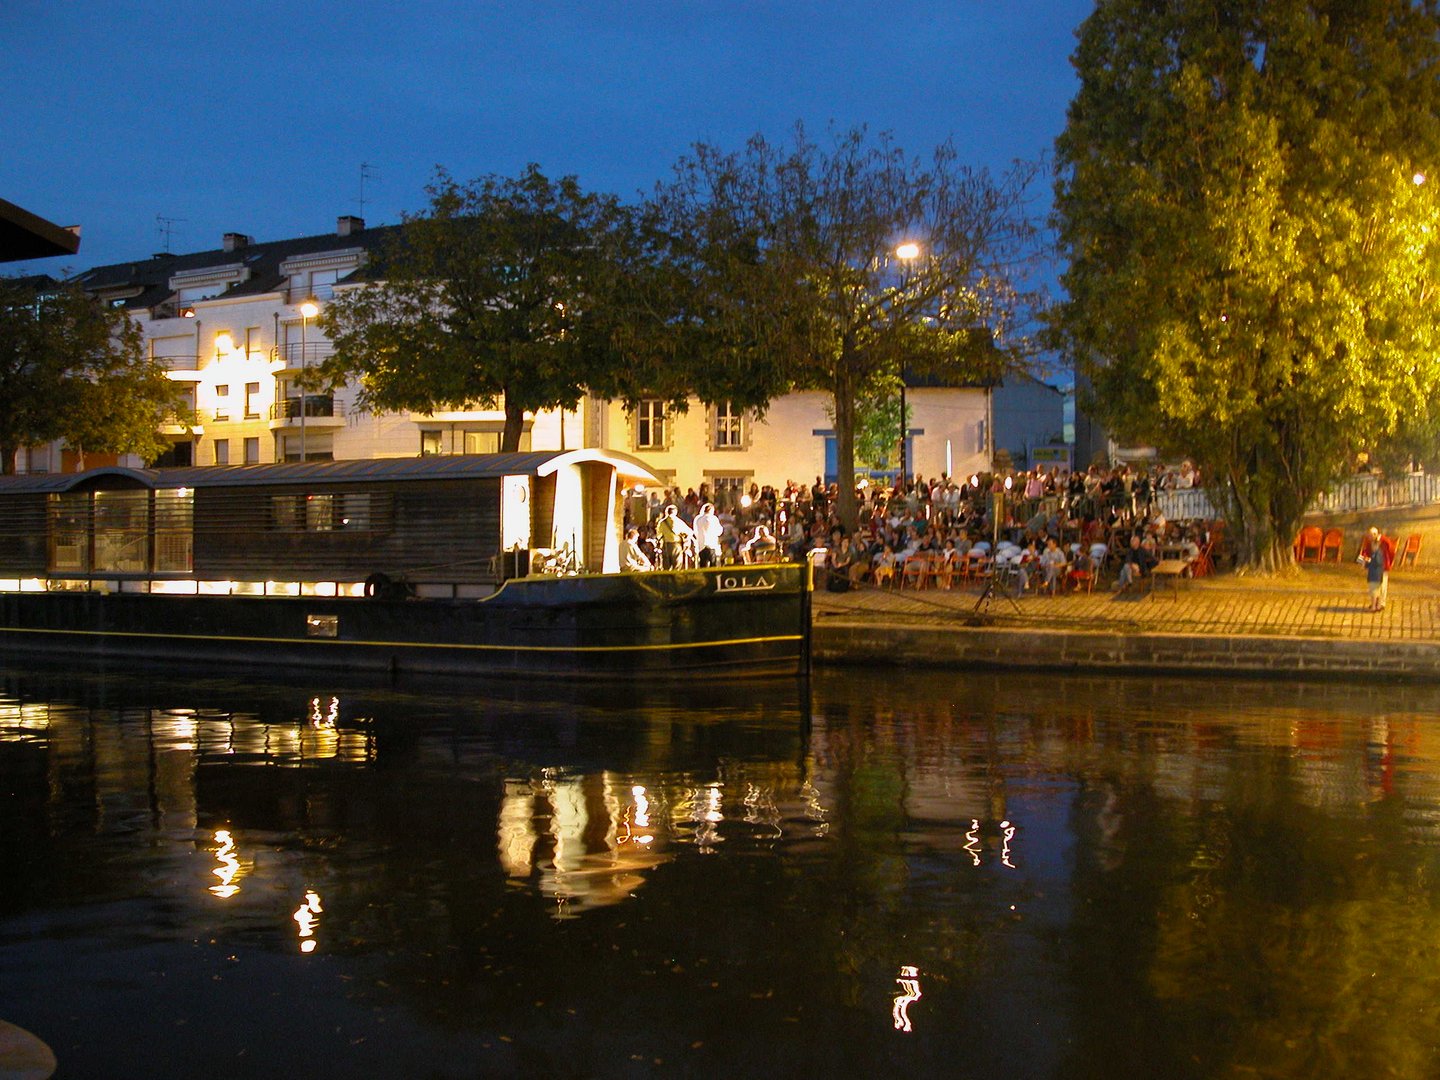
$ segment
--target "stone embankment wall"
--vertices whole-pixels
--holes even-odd
[[[1325,638],[1097,632],[962,626],[945,628],[834,620],[816,624],[811,651],[816,664],[935,667],[956,669],[1046,670],[1066,672],[1155,672],[1300,678],[1334,677],[1440,681],[1440,642],[1388,642]]]

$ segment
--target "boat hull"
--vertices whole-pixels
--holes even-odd
[[[0,594],[0,643],[7,651],[89,657],[356,670],[492,675],[518,674],[595,676],[736,674],[746,676],[804,673],[808,656],[809,599],[808,566],[787,564],[652,573],[516,579],[485,600],[448,599],[190,595],[66,591]]]

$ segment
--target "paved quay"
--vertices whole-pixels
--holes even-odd
[[[1369,613],[1363,570],[1357,565],[1304,566],[1287,576],[1264,578],[1221,574],[1147,592],[1116,593],[1100,585],[1093,594],[1026,595],[1014,600],[996,594],[982,604],[978,587],[947,591],[863,587],[849,593],[816,592],[814,654],[818,663],[891,663],[915,665],[1200,672],[1209,673],[1394,677],[1440,681],[1440,572],[1422,567],[1392,572],[1388,607],[1380,613]]]

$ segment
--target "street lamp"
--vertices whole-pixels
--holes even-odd
[[[902,491],[907,487],[907,436],[908,432],[906,390],[902,357],[899,363],[900,404],[899,480]],[[901,265],[900,282],[900,292],[904,292],[909,264],[920,255],[921,249],[919,244],[913,241],[906,241],[897,246],[895,254]],[[901,298],[903,304],[903,294]]]
[[[307,333],[309,319],[314,318],[319,312],[319,306],[312,300],[306,300],[300,304],[298,309],[302,319],[301,363],[302,373],[300,380],[300,458],[302,463],[308,460],[308,452],[306,426],[307,403],[306,399],[307,389],[304,380],[308,364]]]

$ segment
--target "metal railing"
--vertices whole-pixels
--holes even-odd
[[[272,350],[272,360],[283,364],[284,368],[301,369],[316,366],[333,354],[333,344],[327,340],[320,341],[292,342],[275,346]]]
[[[1440,474],[1417,473],[1388,480],[1371,474],[1351,477],[1316,499],[1308,512],[1333,513],[1361,512],[1380,509],[1424,506],[1440,503]],[[1172,490],[1159,493],[1153,501],[1169,520],[1213,519],[1219,515],[1203,488],[1180,491]]]
[[[326,395],[306,395],[302,398],[297,396],[275,402],[270,409],[270,420],[286,419],[295,419],[301,417],[334,417],[334,396]]]

